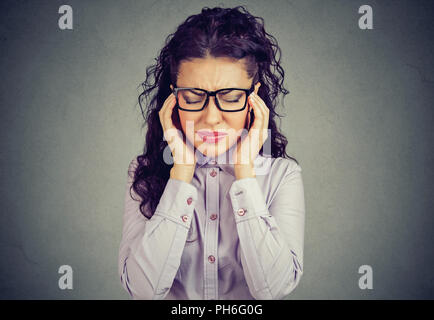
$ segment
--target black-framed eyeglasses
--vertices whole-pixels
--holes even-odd
[[[208,91],[200,88],[184,87],[178,87],[174,86],[173,93],[176,97],[177,103],[176,107],[185,111],[195,112],[202,111],[207,106],[210,96],[214,96],[216,104],[219,110],[226,112],[236,112],[244,110],[247,104],[247,100],[250,93],[254,91],[254,82],[249,89],[237,88],[225,88],[214,91]]]

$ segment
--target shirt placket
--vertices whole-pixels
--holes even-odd
[[[209,300],[218,298],[218,247],[219,205],[219,169],[216,167],[207,168],[206,183],[206,216],[205,233],[204,278],[204,299]]]

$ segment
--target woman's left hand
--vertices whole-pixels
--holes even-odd
[[[264,101],[254,92],[249,95],[248,102],[249,106],[248,115],[248,123],[250,123],[250,108],[252,108],[255,116],[254,121],[247,135],[238,142],[236,150],[233,155],[234,170],[237,179],[240,179],[248,177],[255,177],[254,162],[268,136],[269,110]]]

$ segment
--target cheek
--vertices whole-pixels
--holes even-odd
[[[231,129],[229,132],[228,143],[229,147],[236,143],[237,141],[240,137],[243,131],[242,131],[246,126],[246,121],[247,111],[243,111],[238,114],[235,113],[225,119],[227,126]]]
[[[186,132],[186,119],[182,112],[179,112],[179,116],[180,122],[183,132]]]
[[[246,123],[247,111],[245,110],[241,111],[243,112],[237,113],[232,114],[234,115],[229,115],[225,120],[228,126],[229,127],[237,131],[238,131],[244,128]]]
[[[179,110],[179,117],[183,133],[188,134],[192,133],[190,131],[194,132],[197,129],[194,127],[198,122],[199,115],[196,114],[198,113],[191,112],[186,112],[181,110],[180,112]]]

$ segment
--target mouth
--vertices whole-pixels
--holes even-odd
[[[227,133],[220,132],[214,131],[198,131],[197,133],[203,142],[210,143],[215,143],[221,140],[226,136],[227,136]]]

